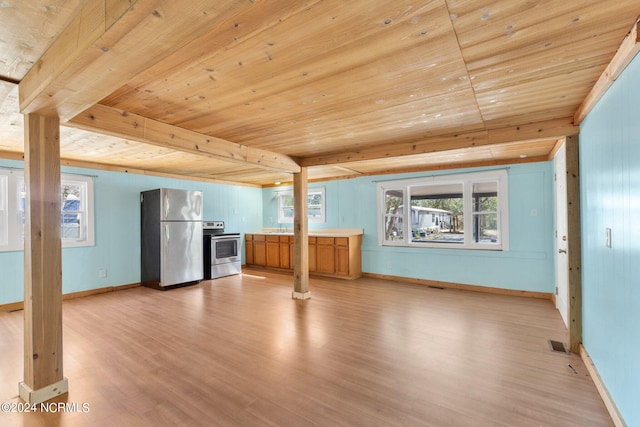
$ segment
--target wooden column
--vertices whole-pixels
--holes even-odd
[[[566,182],[567,192],[567,211],[568,239],[567,243],[568,257],[569,313],[569,346],[572,353],[579,353],[582,340],[582,297],[581,274],[581,239],[580,224],[581,220],[580,207],[580,185],[579,162],[579,139],[577,134],[566,138],[566,162],[567,178]]]
[[[300,172],[294,174],[293,184],[294,200],[294,248],[293,259],[294,281],[294,290],[292,294],[292,298],[297,299],[306,299],[310,298],[310,292],[308,288],[309,278],[309,261],[308,238],[308,172],[306,167],[302,167]]]
[[[25,200],[25,229],[24,252],[25,271],[24,284],[24,381],[19,384],[19,396],[29,403],[39,403],[68,392],[68,381],[63,377],[62,320],[62,283],[60,217],[61,208],[60,191],[60,168],[59,119],[29,113],[25,118],[25,182],[28,194]]]

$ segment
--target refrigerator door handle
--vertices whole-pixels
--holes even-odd
[[[168,191],[164,190],[163,192],[164,200],[164,206],[165,210],[164,215],[164,219],[168,219],[169,207],[169,196]]]

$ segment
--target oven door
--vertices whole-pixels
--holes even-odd
[[[241,260],[240,247],[241,239],[236,236],[211,236],[211,264],[213,265],[233,262],[237,262]]]

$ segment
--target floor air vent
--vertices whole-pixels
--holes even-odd
[[[559,341],[552,340],[548,340],[552,351],[557,352],[565,353],[566,355],[567,351],[565,345],[565,344]]]

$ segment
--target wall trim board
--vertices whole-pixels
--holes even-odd
[[[24,308],[24,301],[19,301],[21,302],[17,302],[0,305],[0,312],[9,312],[23,310]]]
[[[612,85],[640,51],[640,17],[638,17],[632,27],[619,46],[610,62],[583,101],[576,112],[573,121],[575,125],[580,125],[587,116]]]
[[[62,300],[68,300],[106,293],[116,291],[128,289],[141,286],[141,283],[132,283],[130,284],[121,285],[115,286],[111,286],[100,288],[83,291],[68,293],[62,295]],[[23,300],[18,302],[4,304],[0,305],[0,312],[7,312],[16,311],[24,309],[24,304]]]
[[[530,298],[553,300],[553,294],[541,292],[518,290],[464,284],[406,277],[363,272],[362,277],[387,280],[443,288],[487,293],[503,295],[527,297]]]
[[[602,399],[611,417],[613,422],[616,427],[626,427],[626,423],[619,412],[615,403],[609,393],[607,388],[601,378],[590,356],[582,344],[580,346],[580,355]]]
[[[569,337],[569,346],[572,353],[579,353],[579,346],[582,342],[583,335],[582,330],[583,319],[582,302],[582,248],[581,225],[583,218],[580,205],[580,168],[579,139],[578,135],[566,136],[565,142],[566,156],[566,164],[567,220],[567,233],[568,239],[567,243],[568,257],[569,317],[568,321]]]

